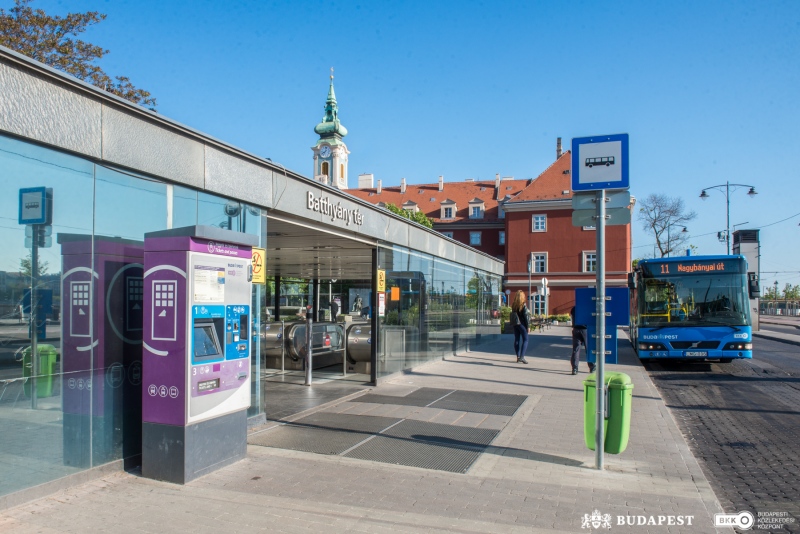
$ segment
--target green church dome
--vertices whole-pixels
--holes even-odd
[[[326,102],[325,109],[325,114],[320,123],[315,126],[314,131],[322,138],[336,137],[341,138],[347,135],[347,130],[340,122],[338,118],[338,108],[335,95],[333,83],[333,75],[331,75],[331,79],[329,91]]]

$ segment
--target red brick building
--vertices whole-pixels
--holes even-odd
[[[574,288],[595,285],[596,233],[592,227],[573,227],[572,222],[572,196],[570,174],[570,152],[560,153],[560,138],[556,161],[535,179],[519,180],[497,176],[494,181],[444,182],[442,177],[434,184],[408,185],[403,178],[400,186],[382,187],[380,180],[374,188],[372,175],[360,175],[358,189],[349,189],[348,192],[373,204],[393,204],[404,209],[423,212],[434,222],[434,229],[458,241],[506,261],[504,288],[511,291],[521,289],[527,293],[529,284],[528,261],[532,258],[531,289],[531,310],[538,314],[566,314],[574,304]],[[606,227],[606,260],[607,286],[625,285],[631,262],[631,229],[629,225]],[[547,291],[543,291],[542,278],[547,278]]]
[[[507,249],[505,254],[506,264],[504,284],[506,289],[528,291],[528,262],[532,257],[532,312],[540,314],[566,314],[574,304],[574,288],[595,285],[596,250],[596,233],[593,227],[576,227],[572,225],[572,198],[570,170],[570,154],[568,150],[559,156],[555,162],[522,191],[502,204],[506,214]],[[625,286],[631,263],[631,225],[606,226],[606,285],[611,286]],[[542,278],[547,278],[547,293],[542,288]]]
[[[532,181],[498,177],[493,181],[481,181],[445,182],[441,176],[437,184],[406,185],[404,178],[400,186],[382,187],[380,179],[374,188],[372,175],[360,175],[359,188],[346,190],[351,194],[376,205],[392,204],[410,211],[421,211],[434,223],[433,228],[455,240],[503,260],[506,253],[506,237],[505,214],[499,205],[502,200],[511,198],[525,189]]]

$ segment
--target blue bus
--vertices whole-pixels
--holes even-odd
[[[641,260],[629,278],[631,300],[630,335],[640,360],[670,359],[693,360],[718,360],[723,364],[739,358],[752,358],[752,335],[749,297],[755,289],[748,283],[747,262],[742,255],[689,256]]]

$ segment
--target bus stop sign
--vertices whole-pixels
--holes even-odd
[[[571,171],[572,191],[592,191],[606,189],[629,189],[628,134],[615,134],[572,139]]]

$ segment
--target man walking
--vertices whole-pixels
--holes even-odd
[[[572,342],[573,348],[571,358],[572,375],[577,375],[578,371],[578,366],[580,359],[580,346],[583,345],[587,355],[587,361],[590,373],[594,372],[595,364],[588,361],[587,327],[584,325],[580,325],[576,324],[575,313],[575,307],[571,307],[570,313],[572,324]]]

